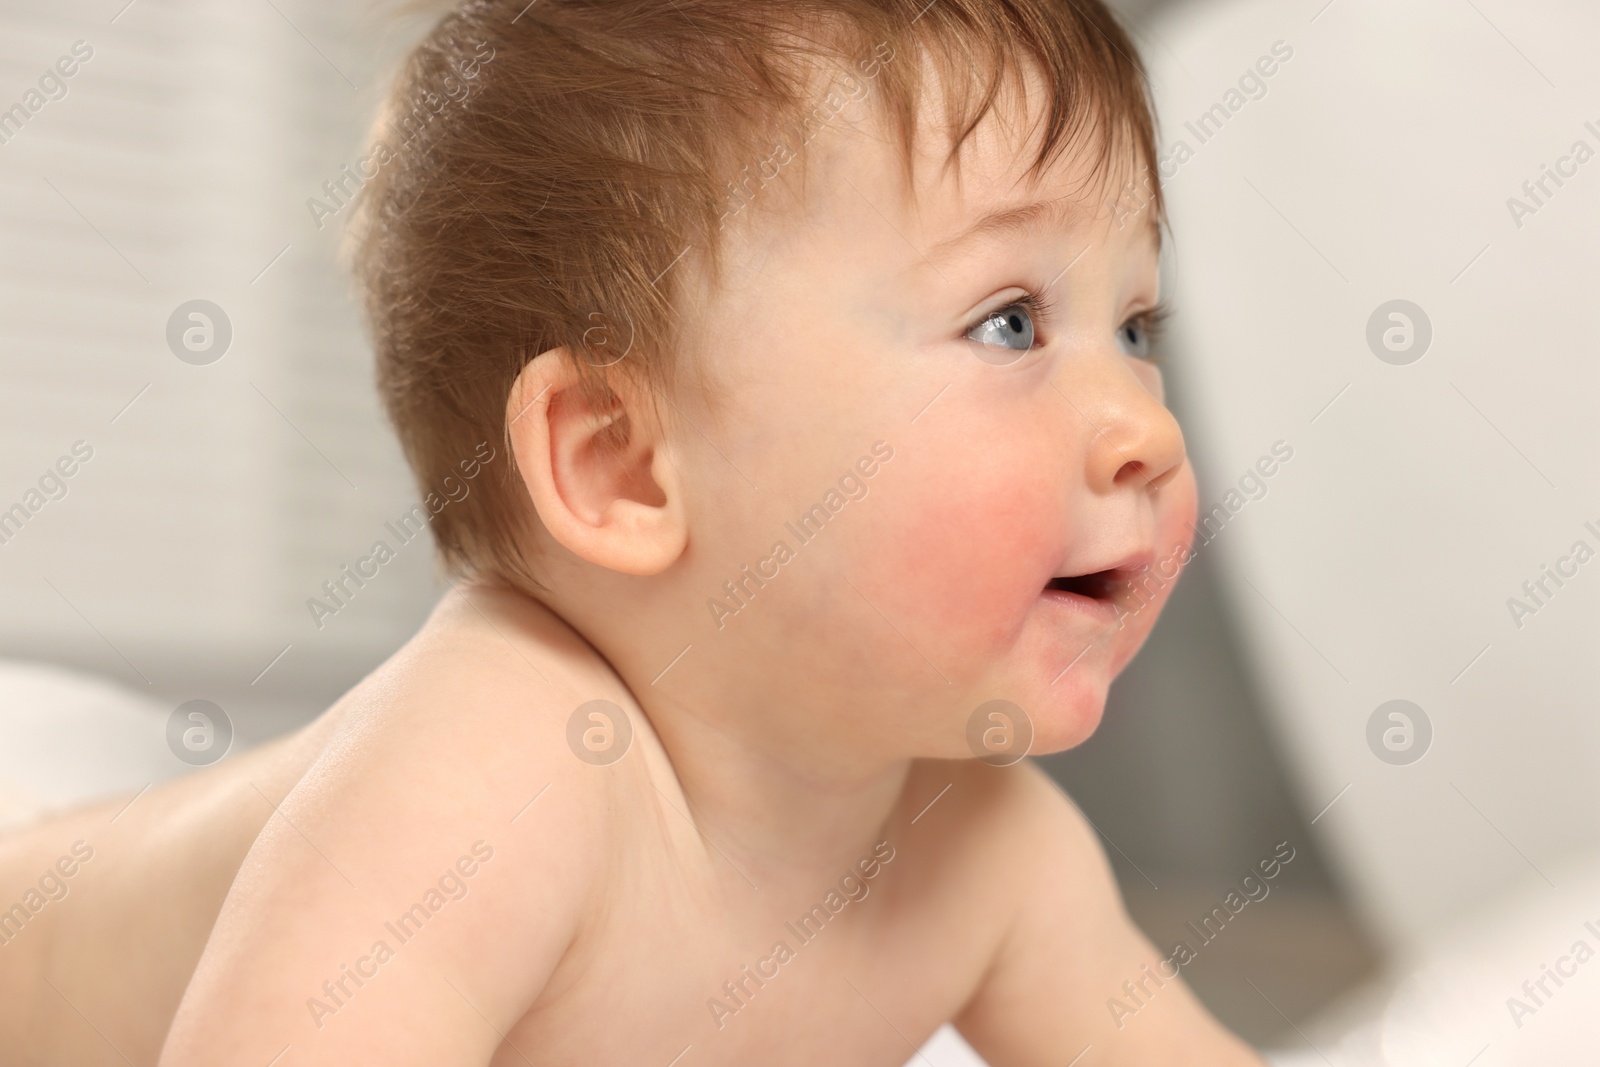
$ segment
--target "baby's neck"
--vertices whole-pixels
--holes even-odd
[[[747,717],[750,729],[734,730],[707,721],[662,694],[649,694],[643,704],[698,828],[754,880],[759,872],[770,879],[805,878],[810,884],[829,877],[871,851],[873,844],[884,839],[886,823],[900,798],[912,764],[909,759],[868,767],[843,758],[830,764],[760,730],[758,711]]]
[[[465,581],[440,603],[435,619],[479,633],[477,639],[509,642],[533,665],[547,658],[589,661],[630,691],[643,715],[635,741],[640,759],[654,749],[666,763],[662,794],[738,869],[732,878],[776,882],[830,877],[868,852],[880,840],[911,769],[911,760],[867,759],[861,744],[803,728],[820,720],[779,693],[739,698],[740,706],[714,683],[706,687],[700,663],[676,685],[653,685],[643,664],[629,664],[633,647],[611,648],[605,640],[591,641],[549,607],[518,591]],[[690,704],[678,691],[708,693]],[[559,690],[564,679],[546,678]],[[580,701],[594,694],[575,694]]]

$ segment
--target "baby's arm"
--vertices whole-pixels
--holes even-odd
[[[1009,855],[1016,876],[1012,923],[980,988],[955,1022],[960,1032],[993,1067],[1045,1067],[1160,1064],[1164,1067],[1261,1067],[1263,1061],[1207,1013],[1179,977],[1167,978],[1159,967],[1161,956],[1128,918],[1095,831],[1037,767],[1029,761],[1014,769],[1007,793]],[[1114,997],[1129,1004],[1123,982],[1145,983],[1138,1014],[1116,1017],[1108,1005]]]
[[[451,671],[449,691],[439,682],[351,709],[327,752],[287,797],[262,796],[277,807],[240,870],[168,1035],[159,1065],[288,1064],[484,1065],[542,990],[573,937],[604,835],[594,826],[580,764],[566,751],[560,719],[531,710],[526,690],[511,698],[487,684],[467,684]],[[549,786],[519,817],[518,810]]]

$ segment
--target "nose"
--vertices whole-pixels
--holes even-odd
[[[1096,492],[1107,493],[1120,488],[1158,490],[1176,475],[1187,455],[1180,427],[1161,399],[1159,371],[1146,365],[1134,367],[1122,358],[1114,370],[1108,367],[1105,378],[1087,400],[1074,403],[1090,425],[1093,436],[1088,452],[1087,484]]]

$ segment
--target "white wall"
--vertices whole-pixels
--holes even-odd
[[[69,80],[65,97],[44,103],[0,149],[0,510],[23,502],[42,474],[81,439],[94,454],[67,482],[67,496],[47,503],[0,547],[0,649],[99,670],[174,701],[198,696],[306,710],[332,696],[405,638],[436,595],[426,541],[416,541],[319,630],[304,602],[342,565],[365,553],[416,495],[371,386],[371,360],[335,257],[338,226],[316,227],[305,201],[355,155],[384,80],[381,58],[395,49],[348,16],[307,0],[244,4],[159,0],[57,3],[37,0],[0,11],[0,108],[29,103],[27,92],[79,40],[92,55]],[[173,308],[196,297],[221,305],[233,327],[232,345],[218,362],[198,367],[175,358],[164,335]]]
[[[1581,140],[1600,152],[1600,82],[1593,56],[1600,16],[1592,4],[1347,0],[1289,3],[1240,0],[1170,7],[1142,34],[1162,113],[1164,154],[1186,140],[1193,158],[1168,163],[1178,321],[1174,368],[1192,408],[1186,429],[1200,464],[1203,502],[1212,503],[1277,439],[1296,449],[1265,497],[1239,510],[1213,545],[1258,668],[1308,817],[1340,797],[1315,826],[1366,914],[1398,944],[1419,946],[1514,884],[1544,885],[1600,843],[1594,714],[1600,690],[1600,558],[1588,564],[1519,629],[1506,602],[1580,539],[1600,550],[1600,488],[1595,296],[1600,278],[1600,158],[1586,164],[1518,227],[1506,201]],[[1429,752],[1411,766],[1389,766],[1368,749],[1366,723],[1379,704],[1400,697],[1422,706],[1436,731]],[[1370,314],[1394,297],[1420,304],[1433,324],[1432,347],[1409,366],[1379,361],[1364,337]],[[1294,52],[1204,145],[1185,125],[1217,101],[1280,39]]]

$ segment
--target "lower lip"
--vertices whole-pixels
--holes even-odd
[[[1099,599],[1064,590],[1046,588],[1042,594],[1043,599],[1058,604],[1087,618],[1107,624],[1115,624],[1119,617],[1115,602],[1108,599]]]

